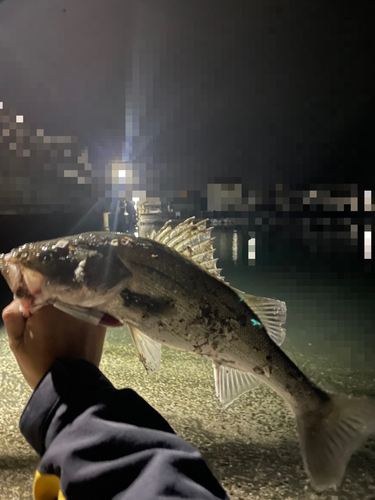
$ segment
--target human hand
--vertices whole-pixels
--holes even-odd
[[[84,359],[99,367],[106,332],[106,328],[94,325],[72,317],[50,305],[44,307],[26,319],[19,309],[21,301],[15,300],[3,310],[2,316],[8,335],[10,348],[15,356],[24,377],[31,388],[35,389],[38,384],[51,367],[56,358]]]

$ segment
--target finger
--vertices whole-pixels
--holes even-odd
[[[14,300],[3,310],[2,315],[3,320],[5,320],[15,315],[22,314],[21,304],[21,300]]]
[[[20,310],[21,303],[19,300],[15,300],[3,310],[2,314],[2,318],[4,322],[5,327],[7,331],[9,340],[10,347],[12,350],[17,349],[21,342],[22,342],[25,329],[26,321],[27,321]]]

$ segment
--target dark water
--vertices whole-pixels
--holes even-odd
[[[126,327],[108,331],[101,368],[117,387],[131,386],[166,417],[177,432],[201,451],[212,469],[227,490],[232,500],[334,500],[375,499],[375,443],[372,439],[358,451],[350,462],[343,484],[337,489],[316,495],[311,488],[302,465],[294,420],[282,400],[264,385],[238,399],[228,409],[223,410],[215,395],[211,363],[200,357],[163,348],[161,371],[151,378],[147,376],[136,356]],[[286,240],[282,234],[269,235],[255,234],[255,262],[248,259],[248,230],[228,228],[214,228],[213,233],[218,265],[229,284],[250,294],[284,300],[287,305],[286,339],[282,347],[304,372],[326,390],[375,397],[375,314],[371,267],[357,256],[337,253],[311,253],[299,242]],[[33,473],[38,459],[19,434],[17,421],[30,395],[7,344],[5,332],[0,330],[0,499],[30,498]],[[142,226],[140,235],[147,233],[150,228]]]
[[[373,306],[375,295],[373,284],[374,275],[371,271],[368,261],[361,260],[357,254],[350,256],[344,253],[310,253],[307,248],[298,243],[286,240],[278,236],[264,238],[255,234],[256,259],[249,262],[247,250],[249,237],[246,231],[215,228],[212,233],[216,238],[214,244],[216,249],[215,256],[219,258],[218,264],[226,278],[233,286],[253,295],[264,296],[285,301],[287,305],[287,335],[284,348],[295,350],[309,357],[320,357],[338,366],[362,371],[373,370],[375,365],[375,310]]]

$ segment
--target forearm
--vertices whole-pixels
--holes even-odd
[[[176,497],[191,499],[214,500],[227,498],[223,490],[208,468],[198,451],[175,434],[167,422],[135,392],[129,389],[116,390],[94,365],[89,362],[57,361],[35,391],[21,418],[20,428],[27,440],[42,457],[39,467],[39,485],[43,485],[43,478],[46,474],[58,476],[61,482],[60,489],[67,500],[87,498],[136,500]]]

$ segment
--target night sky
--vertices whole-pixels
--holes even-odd
[[[305,186],[315,183],[367,182],[370,190],[373,179],[374,95],[373,63],[375,3],[371,1],[354,2],[217,0],[134,0],[3,0],[0,5],[0,101],[24,116],[28,123],[49,133],[77,135],[87,145],[96,169],[118,157],[146,163],[147,170],[157,172],[156,182],[169,183],[172,189],[200,189],[209,181],[222,176],[237,176],[254,188],[276,183]]]

